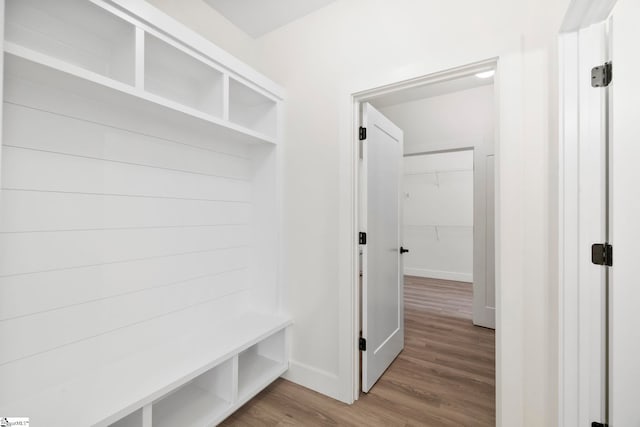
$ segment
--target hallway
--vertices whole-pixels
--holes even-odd
[[[493,330],[472,326],[471,319],[472,289],[469,283],[405,276],[405,348],[371,391],[349,406],[282,379],[277,381],[244,406],[222,424],[228,426],[333,425],[380,426],[495,426],[495,334]]]

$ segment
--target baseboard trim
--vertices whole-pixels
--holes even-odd
[[[465,282],[473,282],[473,278],[472,274],[468,273],[453,272],[445,271],[434,270],[415,268],[404,268],[404,274],[407,275],[422,277]]]
[[[338,375],[295,361],[290,359],[289,370],[283,376],[283,378],[327,396],[345,403],[351,403],[343,400],[340,391],[340,383]]]

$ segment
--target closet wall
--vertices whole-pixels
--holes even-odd
[[[432,278],[469,282],[473,280],[473,151],[408,156],[403,159],[403,245],[411,250],[403,258],[404,274]]]
[[[379,107],[382,113],[403,129],[405,134],[404,155],[470,147],[482,144],[488,141],[493,144],[495,115],[494,96],[494,89],[490,79],[487,85],[417,100]]]

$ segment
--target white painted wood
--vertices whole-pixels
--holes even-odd
[[[12,1],[8,22],[11,41],[5,45],[4,125],[0,227],[0,341],[8,343],[0,347],[0,413],[28,413],[34,423],[65,426],[106,425],[130,426],[175,425],[174,421],[216,424],[289,368],[283,329],[291,323],[289,317],[280,315],[280,152],[277,148],[282,90],[254,71],[231,60],[193,34],[147,8],[114,7],[110,2],[65,0],[55,5],[43,0]],[[241,87],[234,113],[245,125],[239,126],[229,121],[229,75]],[[245,371],[240,371],[237,354],[254,345],[257,363],[244,363]],[[246,378],[242,399],[238,400],[238,376]],[[275,368],[259,361],[277,359]],[[226,402],[215,411],[217,397]],[[254,108],[243,117],[241,107]]]
[[[279,217],[280,208],[279,177],[273,173],[273,169],[279,162],[278,153],[270,147],[265,146],[255,148],[252,152],[252,163],[254,167],[255,174],[252,187],[252,202],[255,209],[260,211],[261,215],[252,218],[250,233],[250,269],[251,283],[260,283],[259,288],[254,288],[252,304],[264,310],[280,311],[282,294],[278,285],[278,278],[281,273],[278,257],[278,252],[272,249],[280,246],[278,229],[272,225],[282,221]]]
[[[404,347],[404,305],[403,300],[404,284],[400,248],[403,243],[401,239],[401,201],[403,138],[403,131],[368,103],[362,105],[362,126],[367,129],[367,138],[363,145],[363,173],[362,206],[363,216],[361,224],[362,230],[367,233],[367,244],[363,246],[362,307],[362,336],[367,342],[367,349],[362,354],[362,390],[367,393]]]
[[[267,339],[260,342],[239,354],[238,359],[238,399],[241,401],[247,401],[256,391],[260,389],[262,384],[275,374],[281,371],[286,362],[284,352],[285,348],[284,331],[280,331]]]
[[[126,17],[144,17],[144,22],[135,24],[150,32],[157,31],[170,35],[170,37],[212,60],[231,73],[233,77],[271,94],[274,99],[283,99],[285,91],[282,87],[219,47],[214,45],[207,39],[190,28],[167,15],[143,0],[110,0],[108,3],[102,0],[89,0],[110,10],[115,14],[121,13]],[[127,12],[118,11],[118,8],[112,7],[111,4],[118,6]]]
[[[246,246],[249,242],[248,226],[222,226],[180,228],[113,230],[99,230],[63,232],[10,233],[3,236],[1,246],[4,255],[0,261],[0,276],[6,276],[127,261],[195,252]]]
[[[144,410],[140,409],[113,424],[110,425],[110,427],[143,427],[143,411]]]
[[[5,146],[5,163],[3,173],[4,188],[19,190],[27,190],[136,196],[145,197],[242,202],[249,200],[250,183],[243,181],[155,168],[140,167],[136,165],[40,151],[27,150]],[[82,176],[84,180],[77,180],[77,176]]]
[[[495,328],[496,287],[495,284],[495,268],[496,264],[495,249],[495,229],[496,231],[495,219],[495,155],[486,155],[485,177],[486,193],[486,216],[485,214],[486,224],[485,250],[486,258],[485,263],[486,267],[485,298],[485,306],[491,314],[493,328]]]
[[[219,134],[214,128],[204,125],[200,121],[186,120],[181,115],[173,113],[169,110],[151,110],[130,105],[108,96],[94,96],[90,90],[82,91],[72,84],[60,88],[48,83],[48,77],[41,79],[28,73],[14,73],[6,76],[5,93],[6,103],[44,111],[56,115],[103,125],[108,128],[136,134],[175,144],[247,159],[251,146],[241,143],[242,139],[227,134],[223,131]]]
[[[277,114],[276,102],[253,90],[249,87],[238,81],[232,78],[229,82],[229,120],[244,127],[272,137],[276,137],[276,112]]]
[[[251,222],[250,214],[252,209],[250,202],[218,201],[167,198],[141,197],[131,197],[127,195],[112,195],[54,192],[31,190],[5,190],[2,198],[8,205],[2,212],[4,216],[0,217],[0,233],[8,233],[46,231],[95,230],[131,228],[204,227],[218,224],[235,225],[245,225]],[[47,212],[46,216],[41,215],[40,209]]]
[[[135,68],[135,31],[134,26],[116,17],[90,2],[73,0],[61,0],[54,3],[35,0],[9,0],[7,4],[7,40],[45,54],[59,58],[69,63],[128,84],[134,84]]]
[[[162,286],[173,286],[191,281],[214,277],[228,271],[234,271],[249,268],[249,248],[237,247],[232,249],[212,250],[105,264],[100,264],[83,267],[9,276],[0,279],[0,321],[66,308],[138,292],[145,293]]]
[[[495,232],[495,200],[495,170],[488,170],[495,167],[493,134],[485,135],[483,143],[474,146],[474,217],[473,240],[474,247],[473,254],[473,321],[474,325],[495,329],[496,325],[495,276]]]
[[[153,404],[154,426],[159,427],[168,427],[178,425],[210,425],[219,419],[221,414],[230,408],[233,402],[231,398],[232,385],[235,379],[233,375],[233,359],[229,359],[191,381],[172,393]]]
[[[222,93],[223,101],[222,99],[223,104],[222,108],[223,108],[222,116],[223,120],[229,120],[230,100],[229,96],[230,88],[230,79],[228,74],[223,74],[222,90],[223,94]]]
[[[215,275],[156,288],[147,291],[132,293],[56,310],[4,321],[0,326],[0,335],[5,343],[0,351],[0,364],[6,364],[63,346],[153,319],[203,303],[246,291],[248,287],[247,276],[243,270],[234,270]]]
[[[560,398],[560,419],[564,425],[586,425],[594,421],[605,421],[605,291],[606,281],[604,268],[591,264],[591,244],[606,241],[605,222],[606,194],[604,122],[604,91],[591,87],[590,68],[606,61],[606,24],[602,22],[560,37],[562,62],[561,81],[562,100],[561,163],[561,254],[562,272],[560,278],[561,288],[560,303],[561,307],[560,364],[561,379]]]
[[[145,351],[120,360],[37,396],[32,399],[5,406],[3,400],[2,412],[29,413],[32,422],[45,423],[50,426],[89,425],[104,426],[116,421],[133,409],[143,406],[198,377],[235,354],[264,339],[290,324],[289,319],[270,316],[248,315],[240,318],[231,318],[229,322],[215,326],[205,331],[184,331],[182,336],[176,335],[171,343],[159,343]],[[92,404],[79,407],[76,402],[91,397]],[[124,387],[122,371],[129,373],[125,382],[131,386]],[[69,413],[74,415],[73,422],[69,424]],[[278,371],[277,375],[269,378],[269,382],[282,373]],[[198,349],[197,353],[193,351],[195,345]]]
[[[134,374],[145,375],[131,359],[140,358],[139,363],[149,362],[159,356],[152,353],[180,345],[188,335],[211,332],[211,337],[218,336],[220,340],[206,340],[212,350],[221,349],[231,343],[218,328],[230,328],[229,322],[233,323],[235,318],[250,314],[246,303],[250,296],[250,292],[242,292],[199,304],[162,316],[56,348],[50,351],[37,354],[10,364],[0,365],[0,376],[11,388],[6,387],[0,391],[1,410],[20,402],[29,405],[29,412],[41,411],[46,415],[47,407],[39,399],[46,390],[59,394],[61,389],[76,395],[75,402],[89,401],[93,404],[86,410],[102,412],[113,422],[125,415],[143,406],[146,402],[138,404],[121,390],[116,393],[115,389],[100,391],[100,395],[91,387],[84,390],[75,388],[86,386],[86,382],[70,383],[76,379],[105,374],[110,381],[119,382],[119,390],[126,384],[136,384]],[[183,369],[192,369],[192,359],[183,354],[178,360],[158,359],[156,368],[165,373],[160,376],[144,379],[144,381],[167,381],[155,390],[152,384],[147,391],[156,391],[182,377],[173,375]],[[62,405],[59,410],[60,416],[75,413],[74,407]],[[203,363],[211,363],[211,367],[217,364],[213,359],[207,361],[207,354],[198,352],[191,357],[203,357]],[[194,347],[201,349],[202,343],[192,344],[182,352],[193,352]],[[174,388],[162,389],[153,400],[160,397]],[[114,363],[122,363],[119,367],[107,372]],[[116,408],[109,407],[115,400],[120,406]],[[129,392],[140,392],[139,388]],[[103,406],[94,403],[104,402]],[[91,423],[79,423],[86,426]],[[126,407],[126,411],[119,413]]]
[[[591,25],[600,23],[608,18],[617,0],[574,0],[571,4],[565,16],[561,26],[561,32],[568,33],[574,32],[587,28]]]
[[[595,65],[608,61],[606,23],[601,23],[579,31],[579,60],[578,77],[580,94],[578,179],[580,191],[578,196],[579,246],[578,258],[579,274],[579,338],[580,346],[578,363],[581,379],[579,395],[580,412],[579,424],[588,424],[593,421],[606,421],[605,392],[605,305],[606,269],[591,263],[591,247],[593,243],[606,241],[606,210],[605,129],[604,121],[605,109],[605,100],[604,91],[591,87],[590,69]]]
[[[8,127],[4,140],[4,145],[13,148],[22,148],[94,159],[106,160],[136,166],[145,166],[223,178],[249,181],[251,166],[245,157],[230,153],[212,151],[214,144],[208,149],[186,145],[187,140],[173,141],[70,117],[8,102],[5,109],[6,120],[15,125]],[[40,124],[36,127],[27,125],[36,122]]]
[[[37,81],[44,81],[46,85],[83,94],[90,97],[111,101],[115,99],[128,107],[146,110],[155,115],[168,114],[172,121],[180,121],[187,125],[203,128],[232,140],[247,142],[275,142],[274,138],[268,137],[256,132],[223,120],[210,114],[162,97],[135,89],[130,86],[92,72],[55,58],[12,43],[5,43],[5,56],[9,62],[5,72],[9,75],[29,77]]]
[[[142,407],[142,427],[152,427],[153,414],[152,409],[153,409],[151,404],[148,404]]]
[[[560,110],[560,121],[559,180],[560,184],[559,199],[559,281],[560,285],[559,296],[559,316],[560,320],[559,347],[559,425],[578,425],[579,407],[579,365],[575,360],[579,360],[578,285],[579,268],[578,263],[579,228],[578,223],[578,196],[579,98],[578,79],[574,78],[579,73],[578,33],[569,33],[560,36],[559,43],[560,66],[559,70]]]
[[[7,118],[21,124],[32,123],[36,121],[43,124],[38,129],[16,126],[7,130],[5,145],[14,148],[21,148],[105,160],[138,166],[144,166],[238,180],[249,180],[249,164],[244,157],[205,149],[198,147],[190,147],[186,144],[154,137],[84,121],[13,104],[7,104]]]
[[[220,118],[223,116],[223,88],[222,73],[215,69],[210,67],[185,53],[151,35],[147,34],[145,38],[145,89],[164,98],[175,101],[181,104]]]
[[[638,139],[640,132],[637,103],[640,96],[640,89],[637,78],[640,61],[637,49],[637,42],[640,38],[640,3],[632,0],[619,0],[613,11],[612,48],[611,55],[614,71],[611,87],[612,110],[611,139],[611,240],[614,250],[613,266],[610,271],[610,403],[610,426],[640,426],[640,411],[638,407],[637,391],[640,384],[640,366],[637,362],[640,354],[640,311],[637,306],[640,299],[640,288],[638,284],[638,242],[640,238],[640,201],[637,196],[637,184],[640,180],[640,169],[638,165],[640,150]]]
[[[135,78],[134,85],[137,89],[141,90],[145,90],[145,33],[143,29],[139,27],[135,27]]]

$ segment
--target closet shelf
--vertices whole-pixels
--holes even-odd
[[[27,400],[0,407],[0,412],[8,414],[28,414],[33,424],[53,427],[75,425],[107,426],[122,419],[123,425],[128,425],[129,414],[134,414],[144,406],[161,402],[160,398],[173,399],[169,407],[183,407],[184,398],[190,398],[199,392],[188,383],[239,354],[240,364],[246,363],[245,351],[252,357],[262,357],[251,350],[275,334],[284,334],[284,329],[293,322],[287,317],[253,313],[248,313],[209,330],[190,333],[187,327],[179,336],[125,359],[95,369],[89,374],[44,391]],[[200,414],[204,418],[221,420],[237,409],[238,405],[224,402],[214,398],[209,405],[199,405],[200,400],[191,403],[196,406],[209,408],[212,414]],[[263,382],[271,382],[284,373],[289,366],[284,357],[281,362],[270,360],[260,360],[271,363],[267,370],[261,370]],[[251,383],[239,398],[243,402],[260,391],[263,384]],[[261,363],[259,367],[264,368],[266,363]],[[201,391],[198,399],[203,397]],[[88,402],[81,405],[77,402]]]
[[[265,143],[276,144],[276,138],[200,111],[132,86],[11,42],[5,42],[4,48],[5,56],[5,75],[26,78],[69,93],[74,93],[121,106],[133,108],[155,115],[160,120],[165,120],[189,127],[203,130],[214,136],[243,143]]]

